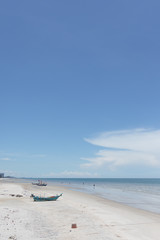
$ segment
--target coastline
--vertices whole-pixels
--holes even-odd
[[[124,205],[95,195],[91,195],[87,193],[72,190],[68,187],[51,185],[44,187],[35,186],[30,183],[24,183],[17,179],[1,179],[0,184],[0,209],[1,213],[0,218],[0,239],[3,240],[10,239],[19,240],[25,240],[30,239],[34,240],[65,239],[73,239],[78,240],[83,239],[90,240],[99,239],[114,240],[118,239],[135,240],[145,240],[150,239],[155,240],[159,240],[160,232],[160,215],[143,210]],[[29,196],[34,193],[35,195],[48,196],[63,193],[63,196],[59,198],[56,202],[33,202],[33,199]],[[10,194],[15,194],[24,195],[21,197],[11,196]],[[71,226],[73,224],[77,224],[77,228],[72,230]]]
[[[68,178],[55,178],[45,179],[44,177],[43,181],[48,183],[48,185],[52,185],[63,186],[68,187],[73,190],[87,193],[91,195],[96,195],[109,200],[113,201],[136,208],[160,214],[160,194],[159,190],[160,186],[160,179],[136,178],[137,179],[129,178],[111,178],[113,179],[107,178]],[[33,181],[38,181],[38,179],[24,179],[28,182]]]

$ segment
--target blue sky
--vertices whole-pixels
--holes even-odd
[[[158,148],[160,144],[160,112],[159,108],[160,98],[160,73],[159,69],[160,61],[160,17],[159,12],[160,4],[159,0],[151,1],[103,0],[99,1],[91,0],[84,1],[66,0],[59,1],[47,0],[9,1],[0,1],[0,118],[0,170],[8,175],[31,177],[160,177],[160,152]]]

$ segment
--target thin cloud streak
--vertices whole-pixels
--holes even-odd
[[[2,152],[1,150],[0,155],[3,157],[0,157],[0,160],[11,160],[10,156],[11,157],[13,158],[14,156],[15,160],[17,158],[26,158],[30,159],[31,158],[36,160],[38,158],[44,158],[48,156],[45,154],[37,154],[21,153],[16,153]]]
[[[66,171],[68,170],[61,172],[60,173],[56,173],[52,172],[47,175],[47,177],[45,174],[45,177],[60,178],[87,178],[98,177],[98,174],[96,173],[93,174],[88,172],[84,172],[70,171]]]
[[[0,158],[0,161],[10,161],[12,159],[5,157],[4,158]]]
[[[85,160],[89,163],[83,164],[83,166],[88,167],[98,166],[100,167],[107,163],[111,167],[117,167],[121,165],[135,164],[148,165],[154,167],[160,166],[160,130],[140,129],[135,129],[131,130],[125,130],[121,131],[105,132],[94,138],[86,138],[85,141],[94,145],[108,148],[104,150],[99,150],[96,154],[96,156],[92,158],[82,158]]]

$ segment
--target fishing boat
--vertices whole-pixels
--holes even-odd
[[[43,186],[47,186],[47,183],[41,182],[43,181],[38,180],[38,183],[34,182],[32,182],[32,185]]]
[[[62,197],[62,194],[54,196],[46,197],[42,197],[36,196],[32,194],[32,196],[35,202],[36,201],[56,201],[61,195]]]

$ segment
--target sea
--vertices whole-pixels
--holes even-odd
[[[160,213],[160,178],[44,178],[40,180],[48,183],[48,185],[53,185],[66,186],[70,188],[75,191],[79,191],[91,194],[100,196],[100,197],[115,201],[119,203],[137,208],[157,213]],[[36,180],[38,179],[27,179],[30,181]]]

